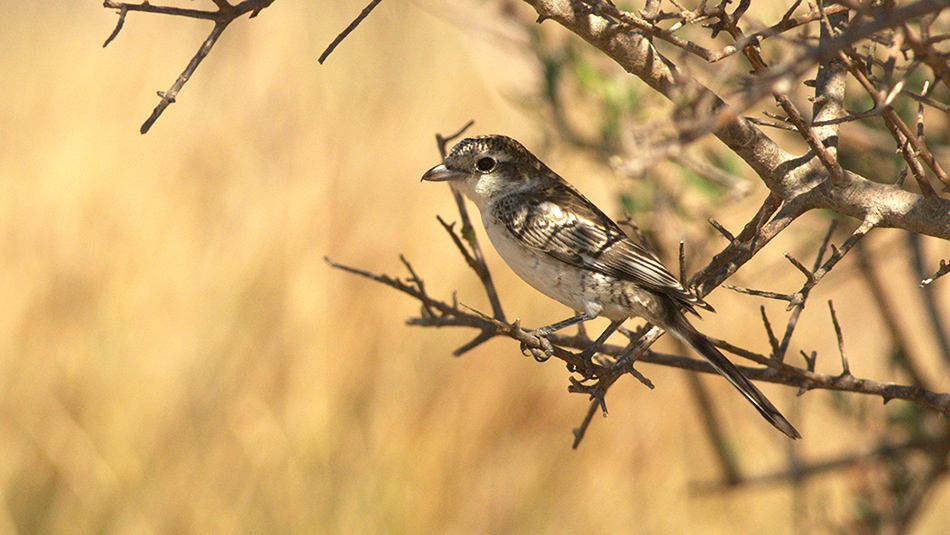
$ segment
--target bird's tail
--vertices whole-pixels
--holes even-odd
[[[741,373],[707,338],[696,330],[681,313],[674,324],[666,328],[672,335],[698,352],[746,398],[751,402],[761,415],[775,427],[786,435],[793,439],[801,438],[800,434],[769,400],[745,377]]]

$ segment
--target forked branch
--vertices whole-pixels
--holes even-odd
[[[217,11],[199,10],[149,4],[147,0],[137,4],[105,0],[103,6],[110,9],[117,9],[119,17],[115,28],[103,45],[104,47],[114,40],[123,27],[125,19],[130,12],[137,12],[185,17],[213,21],[214,27],[182,73],[167,91],[159,91],[158,96],[162,99],[139,130],[144,135],[169,105],[175,102],[178,93],[191,77],[203,59],[207,56],[227,27],[232,21],[248,13],[253,18],[263,9],[272,4],[274,0],[245,0],[233,6],[226,0],[214,0]]]

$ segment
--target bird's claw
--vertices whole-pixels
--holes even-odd
[[[544,362],[551,358],[554,352],[552,343],[546,338],[546,333],[539,330],[533,333],[537,338],[541,346],[541,349],[528,347],[525,342],[520,342],[520,348],[523,355],[527,355],[526,350],[529,351],[531,356],[538,362]]]
[[[593,378],[595,374],[595,369],[594,367],[593,356],[597,350],[592,346],[587,348],[577,355],[583,360],[585,369],[583,377],[581,380],[582,383],[587,381]]]

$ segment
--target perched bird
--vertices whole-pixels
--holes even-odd
[[[472,201],[479,210],[488,236],[497,251],[513,271],[534,288],[576,311],[576,316],[537,330],[539,336],[600,316],[611,319],[610,327],[582,354],[588,361],[605,340],[628,318],[637,316],[665,330],[700,354],[750,401],[766,420],[789,437],[800,438],[799,433],[761,392],[703,335],[692,326],[683,312],[696,313],[696,308],[713,309],[682,285],[661,263],[655,255],[625,235],[618,225],[573,187],[515,140],[504,136],[492,135],[465,139],[456,145],[441,164],[430,169],[421,179],[429,181],[448,181]]]

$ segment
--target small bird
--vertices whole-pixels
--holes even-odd
[[[576,316],[536,330],[535,334],[542,337],[560,329],[601,316],[611,319],[610,327],[582,354],[592,371],[591,356],[627,318],[638,316],[663,329],[696,351],[747,398],[765,419],[790,438],[800,438],[800,434],[759,390],[703,335],[696,330],[686,317],[685,312],[697,314],[696,308],[713,309],[690,291],[648,250],[626,236],[619,226],[565,180],[549,168],[514,139],[499,134],[465,139],[455,145],[443,162],[424,173],[422,181],[447,181],[471,200],[479,210],[488,236],[498,253],[518,276],[539,291],[576,311]]]

